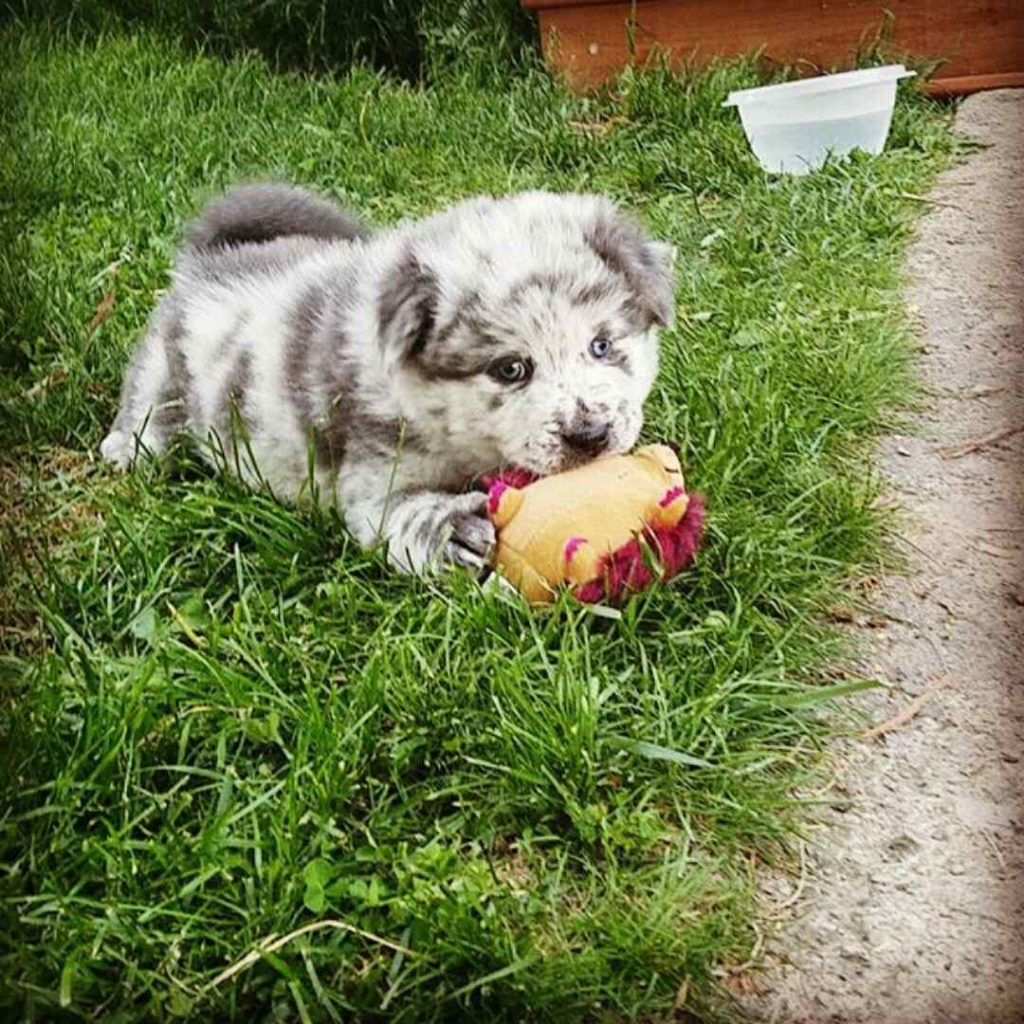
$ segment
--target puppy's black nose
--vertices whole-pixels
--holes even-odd
[[[597,423],[564,431],[562,435],[563,443],[570,449],[578,453],[595,456],[601,453],[608,445],[610,438],[610,425],[606,423]]]

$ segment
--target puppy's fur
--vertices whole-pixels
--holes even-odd
[[[465,201],[433,217],[372,235],[340,209],[307,192],[282,186],[248,186],[213,203],[190,230],[172,279],[126,372],[119,415],[100,449],[106,458],[126,468],[141,449],[157,453],[181,430],[199,440],[206,457],[286,500],[296,500],[310,487],[322,502],[337,502],[354,536],[365,545],[384,538],[395,565],[417,572],[441,559],[475,568],[485,566],[494,537],[480,494],[464,492],[473,477],[509,464],[546,475],[602,453],[630,450],[640,433],[643,405],[657,370],[657,329],[671,322],[674,305],[670,247],[649,239],[605,198],[537,192]]]

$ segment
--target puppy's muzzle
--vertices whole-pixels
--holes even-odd
[[[593,423],[561,432],[561,440],[566,449],[575,455],[580,455],[591,457],[599,455],[608,447],[611,436],[611,428],[609,423]]]

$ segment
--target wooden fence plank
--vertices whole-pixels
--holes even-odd
[[[601,0],[523,0],[526,6],[539,10],[542,44],[547,60],[579,88],[597,84],[624,67],[633,57],[642,62],[658,47],[670,50],[676,60],[701,60],[760,51],[766,59],[782,64],[803,63],[821,69],[849,60],[858,48],[875,40],[889,10],[894,16],[889,44],[894,50],[947,60],[936,77],[936,91],[961,91],[1018,83],[1024,71],[1024,0],[749,0],[641,0],[634,4]]]

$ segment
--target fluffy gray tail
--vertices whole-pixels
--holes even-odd
[[[367,237],[369,233],[361,223],[330,202],[304,189],[279,184],[262,184],[237,187],[209,204],[187,230],[187,242],[193,249],[202,250],[248,243],[266,242],[284,236],[303,236],[324,239],[355,239]]]

